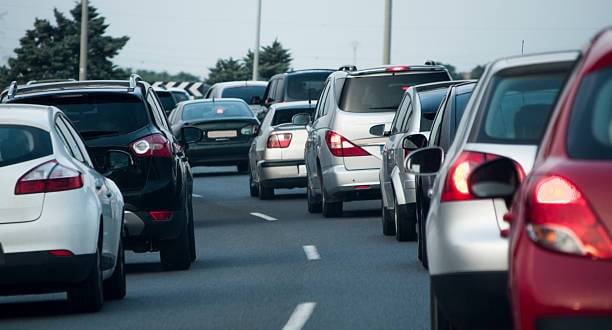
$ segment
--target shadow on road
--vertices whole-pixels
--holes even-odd
[[[345,210],[343,213],[343,218],[347,217],[354,218],[363,218],[376,217],[380,217],[380,209],[367,209],[363,210]]]
[[[225,171],[223,172],[201,172],[193,173],[193,177],[211,177],[230,176],[235,176],[244,175],[235,171]]]
[[[287,193],[285,194],[279,194],[275,195],[273,199],[270,201],[279,200],[284,200],[299,199],[303,199],[305,200],[307,196],[306,195],[305,193]],[[306,205],[306,202],[304,202],[304,205]]]
[[[49,301],[33,302],[24,302],[4,303],[0,303],[0,319],[26,318],[56,316],[67,314],[71,314],[72,312],[66,300],[47,300]]]
[[[126,263],[125,268],[126,266],[126,272],[130,274],[135,274],[154,273],[163,272],[163,270],[161,266],[161,263],[157,262],[151,262],[149,263]]]

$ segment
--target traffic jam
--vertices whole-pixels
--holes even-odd
[[[131,323],[117,323],[120,328],[259,328],[612,329],[612,212],[609,187],[612,182],[612,29],[606,28],[594,35],[580,50],[524,54],[489,61],[478,79],[455,79],[444,65],[433,61],[365,67],[345,65],[327,69],[309,68],[278,73],[266,81],[227,81],[214,84],[198,99],[181,89],[156,87],[135,73],[118,80],[41,79],[11,82],[0,94],[0,283],[1,301],[0,328],[96,328],[113,324],[88,322],[119,314],[125,322],[133,305],[149,306]],[[202,310],[211,309],[216,316],[184,316],[181,299]],[[308,264],[298,264],[285,248],[294,244],[305,253]],[[156,299],[172,301],[177,309],[156,308]],[[284,313],[267,315],[257,301]],[[327,262],[336,264],[330,275],[320,268]],[[387,297],[369,296],[370,285]],[[353,314],[359,321],[339,320]],[[398,274],[386,278],[392,266]]]

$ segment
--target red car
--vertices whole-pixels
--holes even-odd
[[[479,197],[505,197],[508,204],[513,200],[510,214],[504,217],[511,222],[509,261],[509,289],[515,329],[612,329],[612,27],[598,34],[583,52],[559,99],[542,142],[532,171],[520,186],[521,170],[510,159],[498,159],[482,165],[474,171],[469,181],[472,192]]]

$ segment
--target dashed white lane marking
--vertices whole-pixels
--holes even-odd
[[[321,258],[317,250],[316,246],[312,245],[306,245],[302,247],[304,251],[308,260],[317,260],[321,259]]]
[[[279,220],[275,218],[261,213],[255,212],[251,212],[253,213],[249,213],[253,216],[261,218],[267,221],[275,221]]]
[[[192,197],[201,198],[203,198],[203,196],[198,194],[192,194]]]
[[[316,302],[305,302],[307,303],[302,303],[297,306],[286,324],[283,328],[283,330],[300,330],[305,324],[308,320],[312,313],[316,305]]]

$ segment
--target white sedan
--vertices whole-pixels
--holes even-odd
[[[123,198],[119,189],[113,182],[96,171],[81,139],[67,118],[59,109],[52,107],[28,105],[0,105],[0,294],[11,294],[55,292],[67,291],[69,302],[75,311],[86,312],[98,311],[102,306],[104,299],[122,299],[126,293],[125,282],[124,253],[122,244]],[[120,151],[110,151],[106,158],[108,168],[115,169],[124,168],[132,161],[128,153]]]

